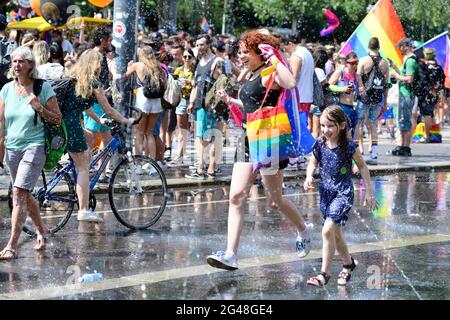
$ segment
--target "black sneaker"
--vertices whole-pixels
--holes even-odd
[[[192,179],[203,180],[207,177],[205,173],[198,173],[196,169],[195,171],[194,171],[190,173],[185,175],[185,178]]]
[[[387,152],[387,154],[389,154],[395,156],[400,156],[401,150],[402,152],[402,148],[401,146],[397,146],[392,150]]]
[[[410,157],[412,156],[411,149],[410,147],[403,147],[402,156],[406,156]]]

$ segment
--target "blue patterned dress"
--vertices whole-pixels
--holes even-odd
[[[345,225],[348,218],[348,214],[353,205],[354,195],[354,189],[352,179],[352,158],[357,146],[354,142],[349,141],[347,148],[339,147],[330,149],[325,143],[321,137],[316,142],[313,148],[313,153],[319,164],[319,169],[321,181],[319,185],[320,203],[320,209],[324,219],[329,220],[341,225]]]

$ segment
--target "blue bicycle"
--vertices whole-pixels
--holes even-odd
[[[115,165],[111,175],[108,188],[109,202],[113,213],[120,223],[131,229],[146,229],[153,225],[159,220],[165,209],[168,197],[168,187],[164,173],[157,163],[147,156],[133,155],[130,150],[125,147],[125,130],[116,122],[112,121],[107,125],[111,127],[112,139],[107,146],[96,155],[90,164],[90,171],[95,172],[91,178],[89,188],[90,192],[89,207],[95,211],[96,203],[94,188],[98,182],[109,161],[112,160]],[[39,202],[41,217],[52,234],[60,230],[69,220],[78,201],[75,189],[76,188],[77,172],[73,161],[69,158],[68,162],[63,166],[59,164],[52,173],[43,171],[33,195]],[[24,224],[23,230],[31,236],[36,234],[30,221]],[[9,195],[9,205],[12,213],[12,187],[10,184]],[[99,169],[95,170],[97,163],[101,163]],[[99,190],[107,191],[104,187]],[[134,123],[139,122],[140,118]]]

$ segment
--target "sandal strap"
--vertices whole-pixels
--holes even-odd
[[[351,259],[352,263],[348,265],[343,265],[342,264],[343,268],[347,269],[350,269],[352,271],[355,269],[356,265],[354,261],[354,259],[352,256]]]
[[[325,281],[324,285],[326,285],[328,282],[330,278],[330,274],[329,276],[326,272],[321,271],[318,275],[324,276],[322,277],[326,280]]]

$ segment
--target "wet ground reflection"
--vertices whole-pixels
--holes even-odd
[[[160,221],[150,230],[133,232],[119,224],[110,210],[106,197],[99,195],[97,210],[106,222],[102,225],[80,223],[73,217],[63,229],[50,239],[47,250],[40,255],[32,250],[33,240],[22,235],[18,260],[0,263],[0,296],[7,294],[16,297],[15,293],[38,288],[61,287],[75,283],[77,278],[84,273],[101,272],[106,280],[146,273],[205,265],[205,257],[213,251],[225,249],[229,189],[225,185],[220,187],[183,190],[171,190],[171,199]],[[449,266],[448,252],[450,243],[442,242],[404,246],[384,250],[380,246],[355,254],[361,265],[348,289],[339,289],[333,278],[325,290],[306,288],[305,282],[320,266],[320,259],[280,263],[245,269],[232,273],[225,272],[208,274],[203,271],[196,276],[188,277],[179,276],[149,284],[127,285],[119,281],[110,289],[66,296],[65,299],[89,299],[93,298],[112,299],[446,299],[450,298],[448,274]],[[349,244],[382,243],[395,239],[405,239],[423,235],[450,234],[449,211],[450,172],[408,173],[375,177],[374,182],[379,209],[371,213],[362,204],[364,197],[363,183],[355,179],[355,207],[345,231]],[[268,209],[262,189],[254,185],[248,205],[239,251],[239,259],[294,253],[295,230],[287,219]],[[285,193],[300,209],[307,219],[314,223],[313,250],[321,250],[320,226],[322,222],[318,206],[318,193],[305,193],[299,182],[286,184]],[[0,203],[4,217],[1,224],[1,245],[6,244],[9,234],[6,204]],[[336,274],[341,268],[336,258],[332,272]],[[63,294],[54,296],[42,293],[41,298],[63,298]],[[39,294],[33,290],[30,294]]]

